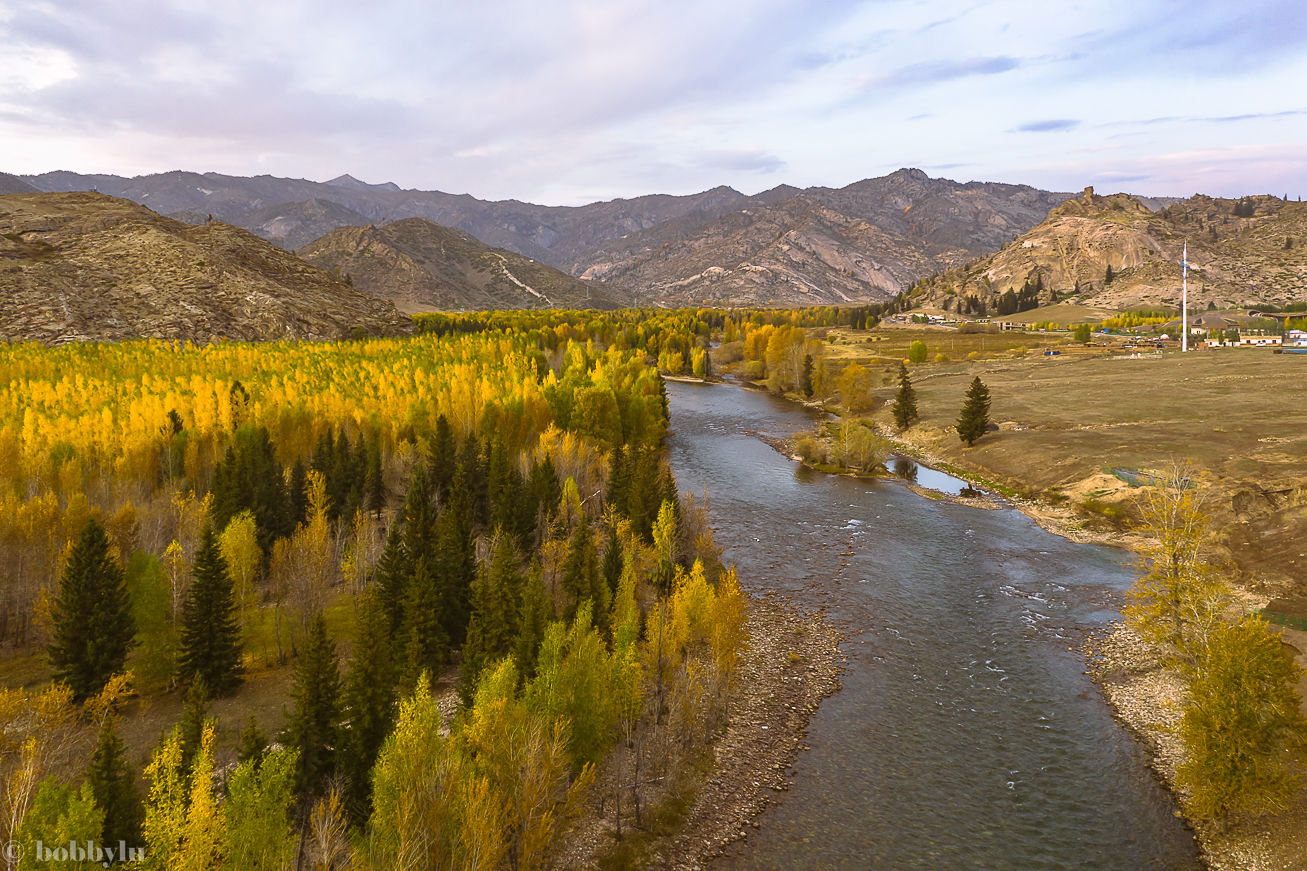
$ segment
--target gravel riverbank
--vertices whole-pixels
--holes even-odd
[[[838,629],[821,614],[801,611],[780,596],[750,596],[747,623],[750,644],[737,665],[738,688],[731,702],[728,725],[713,744],[711,763],[681,824],[672,833],[648,842],[643,867],[687,871],[702,869],[732,844],[748,837],[757,826],[756,817],[770,804],[782,800],[789,785],[789,768],[803,746],[808,722],[823,698],[838,690],[843,660]],[[575,827],[554,864],[557,869],[597,869],[600,856],[613,846],[612,828],[600,813],[591,813]]]

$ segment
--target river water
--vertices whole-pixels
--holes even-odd
[[[760,818],[761,827],[714,866],[721,871],[740,869],[1014,869],[1199,869],[1193,838],[1175,815],[1176,805],[1147,768],[1142,748],[1113,721],[1076,650],[1084,631],[1113,619],[1133,571],[1130,556],[1108,548],[1075,544],[1045,532],[1016,510],[984,510],[923,498],[895,480],[865,481],[810,472],[778,454],[752,433],[780,436],[813,426],[809,412],[759,392],[722,385],[669,384],[672,462],[682,493],[707,492],[718,543],[748,589],[781,591],[806,608],[822,607],[848,633],[844,648],[850,659],[842,690],[824,701],[810,724],[807,745],[794,764],[792,789]]]

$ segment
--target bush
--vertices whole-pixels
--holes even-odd
[[[936,354],[932,360],[936,363],[944,363],[949,362],[950,358],[947,354],[941,352]]]
[[[822,442],[813,437],[807,436],[798,439],[794,444],[795,453],[806,461],[813,463],[827,463],[827,457],[826,448]]]
[[[742,368],[741,373],[742,377],[749,380],[761,380],[765,375],[765,368],[762,361],[752,360],[754,361],[747,361]]]
[[[914,340],[911,344],[908,351],[908,359],[910,363],[918,364],[926,362],[927,357],[927,348],[924,342],[920,340]]]
[[[979,359],[981,355],[978,351],[973,350],[967,354],[967,359],[970,361],[974,361]]]
[[[1106,502],[1100,499],[1091,497],[1083,501],[1080,505],[1081,510],[1091,517],[1105,521],[1115,527],[1122,527],[1129,516],[1123,507],[1117,504]]]

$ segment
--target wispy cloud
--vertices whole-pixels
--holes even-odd
[[[866,77],[861,83],[863,90],[929,85],[976,76],[987,76],[1000,74],[1019,68],[1022,62],[1017,58],[1005,56],[991,57],[977,57],[957,60],[930,61],[911,64],[883,74]]]
[[[1073,119],[1048,119],[1021,124],[1015,129],[1019,132],[1051,132],[1071,130],[1079,126],[1081,121]]]

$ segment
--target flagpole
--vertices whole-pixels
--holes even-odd
[[[1187,307],[1187,240],[1185,240],[1182,259],[1182,353],[1187,352],[1188,348]]]

